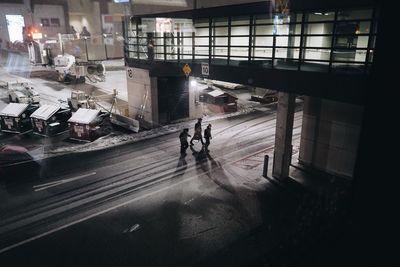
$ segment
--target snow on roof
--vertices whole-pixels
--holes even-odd
[[[96,118],[100,111],[98,110],[81,108],[77,110],[68,121],[69,122],[79,123],[84,124],[88,124],[94,120]]]
[[[226,93],[220,90],[213,90],[215,91],[208,92],[208,94],[214,97],[220,96]]]
[[[15,117],[19,117],[28,107],[29,106],[28,104],[18,103],[9,103],[0,113],[0,115],[7,116]]]
[[[209,88],[210,87],[206,84],[198,84],[197,86],[197,90],[204,90]]]
[[[31,116],[33,118],[35,118],[43,120],[47,120],[53,115],[60,109],[60,107],[52,105],[42,105],[41,107],[34,112]]]

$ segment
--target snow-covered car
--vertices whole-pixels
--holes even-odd
[[[22,83],[17,82],[13,83],[8,83],[8,91],[9,101],[12,102],[19,103],[34,104],[38,104],[40,101],[40,96],[38,92],[28,85],[28,83]]]

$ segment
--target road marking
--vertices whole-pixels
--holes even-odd
[[[85,221],[98,216],[127,205],[142,199],[144,199],[152,195],[157,194],[170,189],[181,184],[188,182],[195,179],[199,179],[197,174],[186,179],[162,188],[158,190],[151,192],[145,194],[116,205],[74,221],[58,227],[56,228],[35,236],[19,242],[1,249],[0,250],[0,254],[36,240],[54,233]],[[217,168],[222,168],[222,165],[228,165],[232,164],[238,161],[243,160],[243,158],[235,161],[228,161],[223,164],[218,166]],[[88,174],[80,176],[74,178],[64,179],[70,181],[72,179],[76,180],[80,178],[88,176],[93,174]],[[139,187],[139,189],[154,184],[155,182],[152,182],[149,184]],[[48,186],[55,186],[60,184],[50,182]],[[170,177],[166,177],[156,182],[159,182],[167,180],[165,179],[170,179]],[[265,148],[261,150],[251,154],[252,155],[262,152],[262,151],[266,150]],[[212,169],[199,175],[206,175],[207,173],[211,173]],[[48,188],[46,184],[43,185]],[[243,157],[245,158],[249,156]]]
[[[35,192],[41,191],[49,188],[53,187],[70,182],[80,179],[90,176],[97,174],[95,173],[97,172],[93,172],[86,174],[75,177],[52,182],[47,183],[39,185],[34,185],[33,187]]]
[[[192,180],[199,177],[196,175],[172,185],[162,188],[153,192],[151,192],[125,202],[121,203],[117,205],[87,216],[78,220],[72,222],[61,226],[38,235],[20,242],[14,244],[4,248],[0,249],[0,254],[25,244],[36,240],[46,236],[64,229],[74,225],[88,220],[113,210],[145,198],[154,194],[160,193],[173,187]]]

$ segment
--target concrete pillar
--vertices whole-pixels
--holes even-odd
[[[299,155],[299,163],[331,174],[344,176],[350,179],[353,175],[356,158],[363,115],[363,107],[357,105],[313,97],[307,96],[304,99],[302,127]]]
[[[289,174],[289,167],[291,162],[292,146],[292,137],[294,116],[295,104],[295,95],[290,93],[278,92],[278,103],[276,124],[275,145],[273,165],[272,175],[276,178],[287,178]]]

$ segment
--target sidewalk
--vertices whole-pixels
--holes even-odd
[[[198,266],[297,266],[301,265],[303,258],[321,244],[329,246],[328,242],[331,238],[339,237],[348,228],[348,208],[350,204],[350,188],[351,182],[342,178],[316,171],[307,170],[292,166],[290,170],[290,177],[281,181],[272,176],[273,148],[252,156],[245,160],[253,163],[252,169],[249,173],[249,177],[266,179],[277,188],[284,195],[273,199],[274,218],[265,218],[265,222],[240,238],[214,256],[201,262]],[[268,177],[262,177],[263,167],[263,159],[265,154],[270,155],[268,173]],[[240,255],[251,255],[246,257]],[[293,203],[287,206],[288,202]],[[336,255],[328,254],[333,257]],[[269,219],[273,221],[268,223]],[[329,258],[325,260],[329,262]]]

